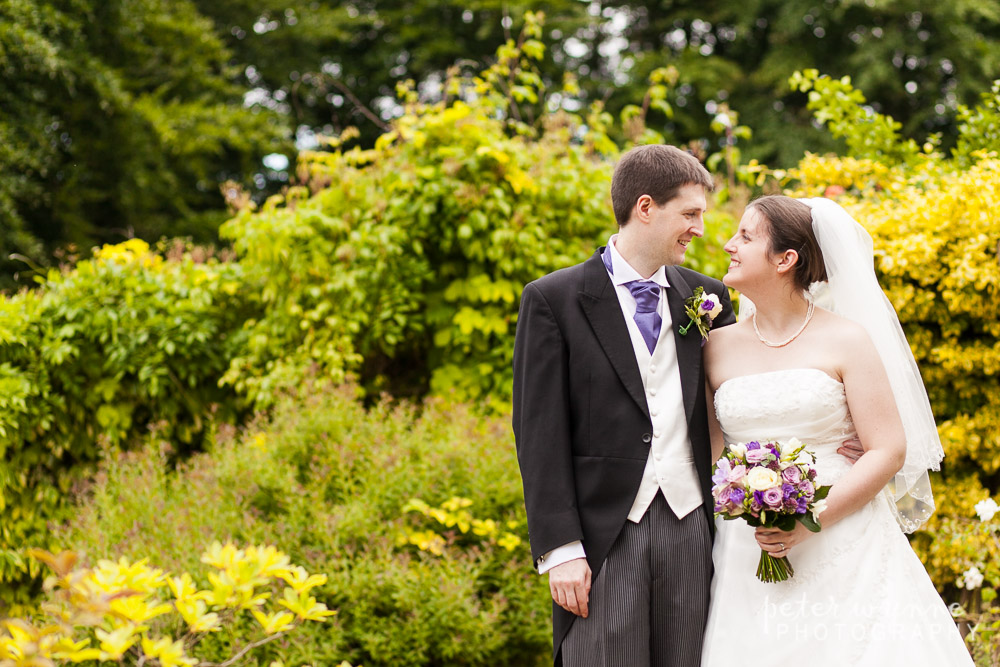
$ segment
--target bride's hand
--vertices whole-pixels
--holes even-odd
[[[797,522],[793,531],[785,531],[775,528],[756,528],[755,537],[761,549],[767,552],[775,558],[781,558],[787,556],[790,549],[799,544],[813,534],[802,524]]]

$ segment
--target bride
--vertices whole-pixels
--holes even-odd
[[[934,511],[927,470],[938,468],[942,453],[926,393],[895,313],[875,280],[871,237],[844,209],[830,200],[768,196],[751,202],[726,250],[732,258],[724,283],[741,292],[741,322],[712,332],[705,350],[708,387],[714,395],[717,420],[712,453],[717,460],[724,444],[755,440],[799,438],[816,456],[819,484],[832,484],[818,534],[799,525],[792,531],[751,528],[741,520],[719,522],[714,549],[715,575],[703,656],[704,667],[784,664],[793,660],[815,666],[864,666],[953,667],[973,664],[953,620],[905,537]],[[763,583],[754,576],[761,549],[792,562],[795,576],[781,583]],[[858,438],[865,450],[854,465],[837,451],[841,442]]]

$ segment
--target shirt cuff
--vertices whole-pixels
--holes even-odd
[[[571,543],[561,546],[545,554],[538,559],[537,565],[539,574],[543,574],[557,566],[572,560],[587,557],[581,541],[576,541]]]

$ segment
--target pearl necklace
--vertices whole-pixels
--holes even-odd
[[[812,318],[814,313],[815,307],[815,302],[810,299],[805,319],[797,331],[788,338],[781,342],[777,343],[772,342],[764,338],[758,329],[756,311],[754,313],[752,318],[753,328],[756,335],[759,340],[768,347],[777,348],[782,347],[787,345],[797,338],[804,330]]]

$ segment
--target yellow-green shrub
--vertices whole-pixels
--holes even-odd
[[[386,389],[397,395],[446,394],[504,409],[510,397],[513,336],[519,296],[523,285],[539,276],[584,260],[616,230],[610,203],[610,180],[618,150],[603,131],[612,119],[596,111],[587,118],[547,110],[532,126],[517,120],[512,105],[542,96],[541,84],[530,63],[542,47],[531,39],[536,28],[529,22],[525,42],[500,47],[497,64],[471,80],[454,78],[445,83],[449,98],[440,104],[424,105],[404,90],[405,113],[371,150],[347,149],[337,140],[330,151],[302,153],[298,173],[311,188],[296,188],[257,211],[243,209],[220,233],[234,244],[245,272],[267,306],[266,315],[246,325],[246,351],[234,358],[225,379],[262,406],[268,405],[279,388],[296,384],[304,369],[315,364],[322,374],[341,379],[346,369],[359,371],[365,389]],[[722,267],[719,238],[727,232],[731,217],[716,211],[709,221],[708,240],[693,246],[688,263],[695,268]],[[657,141],[656,133],[635,131],[643,141]],[[628,122],[641,126],[638,107],[633,108]]]
[[[343,659],[366,667],[439,665],[528,666],[551,662],[550,600],[546,580],[531,569],[520,480],[508,418],[479,417],[467,406],[433,398],[420,409],[381,403],[366,412],[353,386],[322,390],[310,385],[302,388],[302,398],[281,397],[272,418],[235,437],[223,433],[210,449],[172,470],[156,446],[111,458],[71,524],[57,536],[62,545],[94,559],[138,558],[155,552],[160,566],[175,571],[192,571],[200,566],[188,545],[213,540],[272,544],[311,572],[325,572],[330,580],[314,594],[339,613],[324,626],[303,626],[287,644],[280,641],[259,650],[263,661],[280,658],[288,665],[336,665]],[[225,655],[228,648],[207,637],[212,659]],[[250,627],[236,628],[233,641],[248,642]]]
[[[312,590],[326,583],[326,575],[312,575],[291,563],[289,557],[271,546],[251,546],[245,549],[215,543],[201,555],[201,562],[209,565],[208,586],[200,589],[189,572],[176,577],[149,565],[146,558],[134,563],[123,557],[116,561],[102,560],[92,567],[75,567],[76,557],[72,552],[50,553],[36,549],[30,555],[49,566],[53,573],[45,583],[50,594],[38,613],[29,618],[8,618],[0,623],[0,663],[6,667],[26,667],[85,662],[89,664],[156,665],[163,667],[220,666],[219,662],[194,660],[197,645],[212,633],[231,633],[231,627],[252,617],[257,623],[250,640],[235,644],[223,662],[230,665],[257,648],[280,639],[307,621],[323,622],[335,613],[313,597]]]
[[[938,511],[913,543],[939,588],[952,600],[960,594],[954,583],[967,569],[999,555],[994,536],[974,528],[974,505],[1000,489],[1000,249],[1000,160],[996,154],[970,150],[971,145],[994,142],[992,135],[981,139],[975,133],[997,127],[981,120],[997,110],[1000,88],[978,109],[967,113],[983,122],[967,122],[955,154],[943,155],[930,140],[922,150],[887,131],[892,124],[864,109],[848,82],[816,78],[815,73],[792,81],[809,92],[818,117],[849,118],[837,131],[849,134],[856,153],[846,157],[807,155],[796,169],[782,176],[791,181],[791,194],[834,196],[873,234],[879,280],[897,310],[928,389],[946,455],[941,473],[933,478]],[[1000,572],[989,571],[987,587],[1000,587]],[[841,111],[820,113],[833,107]]]
[[[232,420],[241,410],[233,391],[217,384],[229,361],[228,340],[249,313],[242,293],[242,274],[238,264],[210,260],[197,262],[190,252],[168,260],[139,240],[102,248],[70,271],[49,270],[35,290],[0,298],[0,491],[0,583],[38,569],[22,556],[26,546],[48,546],[48,521],[57,517],[72,486],[82,480],[105,446],[126,446],[154,424],[180,448],[197,448],[212,412],[219,421]]]

